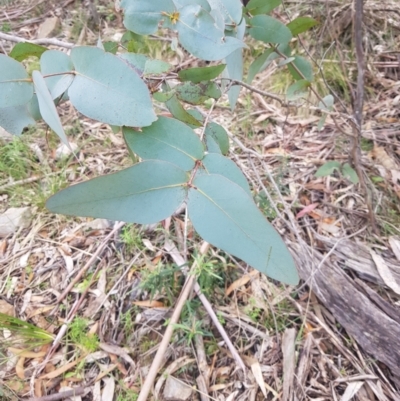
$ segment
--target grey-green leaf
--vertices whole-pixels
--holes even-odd
[[[196,105],[204,103],[204,101],[211,97],[212,98],[217,99],[221,96],[221,92],[217,85],[213,82],[207,81],[196,84],[192,82],[188,81],[179,85],[174,88],[178,99],[190,104]]]
[[[202,163],[205,169],[208,174],[218,174],[223,176],[243,188],[250,197],[252,196],[249,185],[247,180],[240,169],[234,162],[226,157],[221,155],[217,153],[209,153],[203,158]]]
[[[153,109],[150,94],[147,87],[134,70],[119,58],[98,48],[82,46],[73,48],[71,52],[71,58],[75,68],[76,76],[68,91],[70,100],[77,110],[88,117],[113,125],[121,125],[140,127],[147,126],[157,119]]]
[[[342,172],[345,178],[349,179],[353,184],[357,184],[359,181],[359,179],[356,171],[347,163],[345,163],[342,168]]]
[[[179,10],[180,13],[176,28],[178,30],[180,43],[185,49],[198,58],[211,61],[220,60],[237,49],[245,46],[243,42],[233,37],[225,36],[224,32],[216,27],[214,19],[208,12],[198,5],[188,5]]]
[[[328,161],[319,168],[315,174],[315,177],[325,177],[333,174],[335,170],[340,170],[340,166],[341,166],[340,162],[336,161]]]
[[[194,187],[189,189],[188,202],[188,208],[189,216],[197,232],[208,242],[235,256],[240,258],[253,267],[272,278],[293,285],[298,283],[299,277],[293,260],[281,237],[264,217],[247,193],[238,185],[220,175],[199,175],[193,182]]]
[[[10,57],[0,54],[0,108],[12,107],[14,106],[23,105],[29,102],[33,95],[33,84],[29,80],[29,76],[22,64]]]
[[[226,155],[229,151],[229,138],[227,133],[225,129],[220,125],[214,122],[210,122],[212,123],[208,123],[205,130],[205,134],[206,138],[212,137],[218,144],[222,153],[222,154]]]
[[[297,67],[295,68],[294,69],[293,65],[289,64],[287,66],[290,72],[294,78],[296,80],[300,80],[305,79],[312,83],[313,79],[313,72],[311,63],[305,58],[301,56],[295,56],[294,60],[291,62]]]
[[[277,7],[281,4],[281,0],[250,0],[246,6],[246,8],[252,15],[267,14]]]
[[[23,129],[31,125],[35,125],[35,120],[29,112],[27,105],[20,105],[16,106],[4,108],[0,108],[0,126],[4,128],[8,133],[18,136],[22,133]]]
[[[316,20],[310,17],[304,16],[306,17],[298,17],[294,19],[294,20],[287,24],[287,26],[291,31],[293,36],[295,36],[308,30],[317,25],[318,23]]]
[[[77,216],[98,217],[129,222],[145,224],[152,224],[169,217],[180,205],[186,197],[186,190],[184,186],[188,179],[188,174],[169,162],[151,160],[142,162],[120,172],[96,178],[89,181],[72,186],[54,195],[47,201],[46,206],[51,212]]]
[[[53,100],[45,81],[43,77],[39,71],[36,70],[32,72],[32,77],[34,84],[39,106],[40,113],[44,120],[50,127],[69,148],[69,143],[64,131]]]
[[[179,101],[176,95],[174,94],[170,99],[166,101],[166,105],[168,109],[174,117],[183,122],[192,126],[193,127],[198,127],[202,126],[202,123],[197,120],[197,119],[187,112]]]
[[[155,1],[153,0],[143,0],[139,1],[135,0],[122,0],[120,6],[124,11],[124,26],[131,31],[141,35],[148,35],[153,33],[157,30],[159,22],[163,22],[164,24],[168,24],[169,17],[164,14],[165,13],[172,14],[175,9],[174,3],[170,0]]]
[[[145,77],[147,75],[154,75],[163,74],[172,70],[173,66],[170,64],[164,61],[160,60],[147,60],[145,66],[144,73]]]
[[[249,34],[255,39],[263,41],[267,43],[281,44],[288,43],[292,38],[292,34],[290,30],[282,23],[276,19],[267,15],[258,15],[250,19],[251,28],[249,30]]]
[[[293,100],[307,96],[307,88],[309,88],[310,84],[310,82],[306,80],[302,79],[302,80],[297,81],[288,87],[287,91],[286,96],[288,100]]]
[[[272,48],[268,48],[259,56],[252,62],[249,68],[249,70],[247,78],[247,83],[250,84],[254,78],[256,74],[263,71],[274,59],[278,57],[278,53],[277,55]]]
[[[230,25],[235,24],[239,24],[242,18],[242,10],[243,6],[240,0],[208,0],[212,10],[217,10],[224,18],[226,24]]]
[[[67,91],[74,78],[74,74],[73,73],[74,67],[70,57],[66,53],[55,50],[48,50],[42,54],[40,59],[41,71],[44,76],[49,75],[53,75],[45,78],[46,84],[49,89],[53,99],[55,99]]]
[[[148,127],[143,128],[141,132],[132,129],[127,127],[123,128],[124,137],[129,148],[135,153],[143,159],[151,159],[167,161],[176,165],[184,171],[189,171],[194,167],[196,160],[202,160],[204,153],[203,145],[200,140],[193,130],[183,123],[175,119],[161,116],[158,120]]]
[[[198,67],[182,70],[178,72],[178,76],[181,81],[190,81],[194,83],[198,83],[202,81],[207,81],[215,78],[222,73],[226,66],[225,64],[215,65],[217,66],[205,67]]]

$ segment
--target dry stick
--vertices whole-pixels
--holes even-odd
[[[80,396],[80,395],[84,394],[85,389],[81,387],[70,390],[66,391],[65,391],[50,395],[39,397],[32,397],[27,400],[28,401],[56,401],[76,396]]]
[[[47,38],[31,40],[28,40],[19,36],[11,35],[0,32],[0,39],[1,39],[17,43],[24,42],[40,45],[52,45],[66,48],[71,49],[75,46],[74,44],[62,41],[52,38]]]
[[[375,233],[379,233],[376,223],[375,215],[373,211],[371,195],[367,187],[361,160],[361,146],[362,128],[363,114],[364,92],[364,75],[365,71],[364,60],[364,55],[362,39],[363,39],[363,0],[355,0],[354,21],[354,35],[356,51],[357,71],[357,82],[356,97],[354,101],[354,117],[356,125],[353,130],[354,134],[352,141],[352,149],[351,153],[353,164],[357,172],[360,181],[360,185],[366,197],[369,216],[372,228]]]
[[[141,390],[137,401],[146,401],[152,387],[160,366],[165,353],[167,349],[174,330],[174,325],[177,323],[184,305],[189,296],[195,281],[195,274],[189,274],[182,290],[179,298],[164,335],[149,371]],[[205,254],[209,248],[209,244],[204,241],[200,248],[200,254]],[[197,262],[195,261],[191,267],[192,272],[196,268]]]

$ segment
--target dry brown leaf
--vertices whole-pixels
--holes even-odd
[[[104,378],[103,381],[105,384],[102,395],[101,400],[104,401],[108,401],[113,400],[114,396],[115,386],[115,381],[113,377],[111,375],[110,377]]]
[[[54,309],[56,307],[53,305],[51,306],[46,306],[35,309],[32,307],[27,315],[27,319],[30,319],[35,316],[44,314],[45,313],[49,311]]]
[[[34,391],[35,397],[42,397],[43,393],[42,388],[42,381],[40,380],[35,380],[34,385]]]
[[[16,372],[16,374],[20,379],[25,380],[25,371],[24,369],[25,357],[20,357],[18,360],[18,361],[15,368]]]
[[[259,273],[257,270],[253,270],[252,272],[241,277],[237,280],[235,281],[226,289],[225,294],[227,296],[229,296],[232,292],[241,287],[245,285],[250,281],[252,277],[259,275]]]
[[[10,304],[4,300],[0,299],[0,312],[9,316],[14,316],[15,310],[14,311],[14,306]]]
[[[400,261],[400,239],[399,241],[398,237],[395,237],[391,236],[393,237],[389,237],[389,243],[393,252],[395,255],[398,261]]]
[[[349,401],[353,399],[353,398],[357,393],[363,385],[365,383],[362,381],[356,381],[351,383],[347,386],[347,387],[343,395],[342,396],[340,401]]]
[[[257,360],[257,359],[249,357],[247,360],[247,363],[250,362],[250,367],[253,374],[255,378],[257,383],[261,390],[265,398],[267,397],[267,393],[265,385],[261,368],[260,364]]]
[[[142,301],[137,301],[133,302],[134,305],[143,307],[154,308],[164,308],[165,306],[162,302],[154,300],[146,300]]]
[[[394,278],[392,272],[388,266],[387,265],[383,258],[372,250],[370,250],[370,253],[373,260],[382,279],[387,286],[393,290],[396,294],[400,295],[400,287],[399,285]]]
[[[119,356],[125,360],[127,362],[133,366],[135,366],[135,363],[128,353],[125,349],[116,345],[109,344],[105,343],[100,343],[99,346],[103,351]]]
[[[61,375],[69,370],[75,366],[80,362],[85,359],[86,356],[82,356],[76,360],[68,363],[55,370],[40,377],[40,379],[52,379],[57,377]]]
[[[283,364],[283,399],[287,400],[291,399],[290,395],[292,391],[294,381],[295,363],[295,349],[296,331],[293,327],[292,329],[286,329],[283,335],[282,342]]]
[[[46,353],[45,351],[36,352],[18,349],[18,348],[9,347],[8,350],[17,356],[27,358],[33,359],[45,357]]]

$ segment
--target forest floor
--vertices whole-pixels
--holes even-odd
[[[199,267],[197,281],[246,367],[241,369],[195,293],[187,300],[157,377],[151,399],[198,400],[400,400],[400,347],[393,333],[400,333],[400,7],[396,0],[365,3],[365,98],[360,159],[370,197],[376,228],[368,211],[368,200],[359,184],[352,183],[354,170],[346,168],[354,137],[352,104],[357,73],[352,36],[352,3],[346,0],[311,3],[290,1],[274,15],[287,22],[299,15],[310,15],[320,24],[298,41],[298,51],[315,62],[315,90],[323,96],[334,92],[336,107],[319,130],[318,99],[313,95],[289,108],[255,91],[243,88],[236,108],[232,113],[225,98],[217,103],[210,117],[225,127],[231,138],[230,157],[239,165],[250,182],[256,203],[284,238],[299,267],[302,282],[298,287],[287,287],[269,279],[228,255],[211,247]],[[35,399],[39,400],[66,399],[59,394],[72,389],[77,395],[70,400],[136,401],[185,281],[179,268],[183,260],[191,265],[198,257],[201,242],[182,213],[151,227],[51,214],[44,206],[48,197],[68,185],[122,169],[132,163],[121,134],[112,132],[108,125],[83,118],[68,102],[58,108],[68,139],[75,146],[79,161],[63,149],[57,137],[42,124],[13,139],[0,129],[0,214],[11,208],[27,208],[24,227],[0,239],[0,400]],[[42,34],[68,43],[96,45],[98,39],[119,41],[124,31],[121,14],[115,11],[113,2],[64,0],[59,2],[17,0],[0,2],[0,33],[32,40]],[[196,60],[172,50],[167,37],[153,37],[138,41],[137,50],[178,65],[196,66]],[[284,96],[292,78],[273,63],[250,84],[257,89]],[[1,320],[5,314],[33,324],[28,327],[9,326]],[[263,50],[259,44],[247,51],[245,69]],[[8,53],[16,43],[0,39],[0,53]],[[30,58],[28,69],[34,69],[39,60]],[[326,166],[324,176],[315,176],[320,166]],[[340,164],[329,170],[328,161],[336,161]]]

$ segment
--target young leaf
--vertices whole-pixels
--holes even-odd
[[[301,80],[297,81],[293,84],[288,87],[287,91],[286,96],[288,100],[294,100],[299,98],[304,97],[308,94],[307,93],[306,87],[307,89],[310,85],[310,82],[306,80]]]
[[[70,86],[74,78],[73,71],[74,67],[70,58],[66,53],[55,50],[49,50],[41,55],[40,61],[41,71],[44,76],[49,75],[55,75],[53,76],[45,77],[46,84],[50,91],[52,98],[55,99],[62,95]],[[67,74],[61,74],[65,72]]]
[[[81,46],[71,49],[71,59],[75,67],[76,76],[68,90],[71,103],[75,106],[78,111],[90,118],[113,125],[142,127],[150,125],[156,118],[153,108],[148,88],[135,71],[119,58],[96,47]]]
[[[229,36],[225,37],[224,32],[216,27],[214,19],[208,12],[198,5],[188,5],[179,10],[180,12],[179,19],[176,25],[178,31],[180,43],[185,49],[195,56],[201,59],[210,61],[221,60],[238,48],[245,47],[243,42],[235,38]]]
[[[69,187],[54,195],[47,201],[46,206],[51,212],[77,216],[98,217],[135,223],[150,224],[160,221],[170,216],[180,205],[185,200],[186,190],[184,186],[188,179],[188,174],[169,162],[151,160],[142,162],[114,174],[103,176]]]
[[[45,47],[31,43],[27,42],[20,42],[14,46],[9,55],[9,56],[18,61],[22,61],[28,57],[33,56],[35,56],[39,58],[47,49]]]
[[[221,153],[225,155],[229,152],[229,138],[227,133],[225,129],[220,125],[214,122],[210,122],[212,123],[208,123],[205,129],[205,134],[206,138],[210,138],[210,136],[219,145]]]
[[[308,30],[317,25],[318,23],[316,20],[310,17],[298,17],[286,25],[290,30],[293,36],[295,36]]]
[[[22,133],[23,129],[31,125],[35,125],[35,120],[29,112],[27,105],[20,105],[16,106],[4,108],[0,108],[0,126],[4,128],[8,133],[18,136]]]
[[[233,182],[237,184],[244,189],[251,199],[252,196],[248,182],[242,172],[236,164],[231,160],[219,154],[215,153],[211,153],[206,155],[202,161],[202,163],[207,174],[218,174],[223,176]]]
[[[186,112],[197,120],[198,124],[199,122],[201,127],[202,126],[204,122],[205,118],[197,109],[188,109]],[[199,125],[195,125],[197,126],[187,123],[186,123],[190,128],[194,129],[199,127]]]
[[[117,42],[111,41],[107,41],[103,43],[104,50],[107,52],[111,53],[115,55],[117,52],[119,45]]]
[[[193,130],[183,123],[175,119],[160,116],[158,120],[148,127],[143,128],[142,132],[136,131],[127,127],[123,128],[124,137],[129,148],[135,153],[143,159],[150,159],[167,161],[176,165],[184,171],[189,171],[194,167],[196,160],[202,160],[204,153],[203,145]]]
[[[200,175],[193,180],[193,187],[189,189],[188,202],[188,213],[196,231],[208,242],[235,256],[240,258],[253,267],[272,278],[293,285],[298,283],[299,277],[293,260],[280,236],[262,214],[249,196],[239,185],[220,175]]]
[[[296,80],[300,80],[305,79],[312,83],[313,79],[313,72],[311,63],[308,60],[301,56],[295,56],[294,61],[293,59],[293,64],[297,67],[297,70],[291,64],[287,66],[291,74],[294,78]],[[299,70],[301,74],[297,71],[298,70]]]
[[[350,180],[353,184],[357,184],[359,181],[359,179],[356,171],[347,163],[345,163],[342,168],[342,173],[344,177]]]
[[[267,14],[277,7],[281,4],[281,0],[250,0],[246,6],[246,10],[252,15]]]
[[[221,96],[221,92],[214,82],[202,82],[198,84],[194,84],[193,82],[187,81],[179,85],[174,88],[178,99],[190,104],[196,105],[204,103],[204,101],[211,97],[217,99]]]
[[[175,118],[185,123],[194,127],[198,127],[202,126],[202,123],[201,123],[194,117],[185,110],[179,101],[176,95],[173,95],[170,99],[166,101],[166,105],[168,109]]]
[[[249,33],[254,39],[263,41],[267,43],[272,43],[276,44],[287,43],[292,39],[292,35],[290,30],[282,23],[276,19],[272,17],[265,15],[258,15],[250,19],[251,28],[249,29]]]
[[[315,174],[315,177],[324,177],[329,176],[333,174],[335,170],[340,170],[340,162],[336,161],[328,161],[319,168]]]
[[[29,82],[29,76],[22,64],[10,57],[0,54],[0,108],[12,107],[14,106],[23,105],[29,102],[33,95],[33,86],[31,82]]]
[[[181,81],[190,81],[194,83],[198,83],[202,81],[207,81],[211,80],[215,78],[222,73],[226,66],[225,64],[221,64],[216,66],[206,67],[198,67],[182,70],[178,72],[178,76]]]
[[[47,87],[44,79],[39,71],[36,70],[32,72],[32,76],[39,105],[40,113],[44,120],[50,127],[59,137],[62,141],[65,144],[69,147],[69,143],[64,131],[59,117],[51,95]]]
[[[175,10],[174,3],[170,0],[157,1],[151,0],[143,0],[139,1],[135,0],[122,0],[120,6],[124,11],[124,24],[127,29],[141,35],[148,35],[154,33],[158,28],[159,22],[163,22],[164,25],[168,25],[170,18],[165,14],[172,14]]]
[[[247,83],[250,84],[254,78],[256,74],[263,71],[274,59],[278,57],[278,54],[274,52],[273,48],[268,48],[259,56],[252,62],[249,68],[249,70],[247,78]]]

